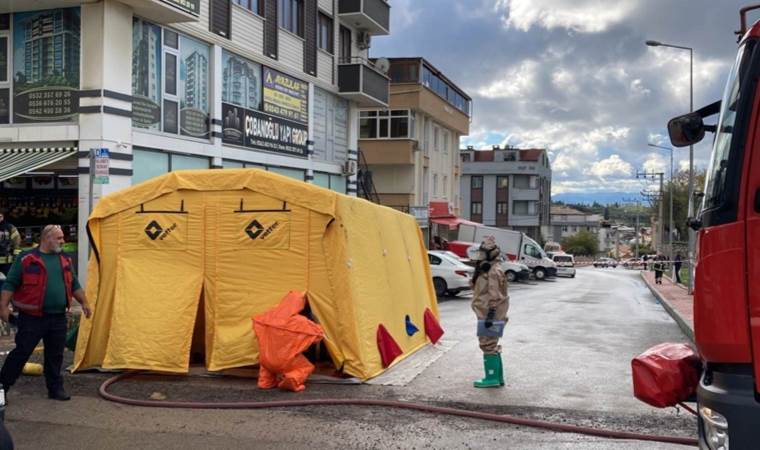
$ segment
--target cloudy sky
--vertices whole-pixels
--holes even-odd
[[[495,144],[523,147],[545,147],[550,153],[554,172],[552,193],[639,192],[643,182],[634,178],[637,170],[668,170],[670,153],[647,147],[648,142],[668,146],[666,120],[689,109],[689,51],[644,46],[647,39],[694,48],[694,109],[719,99],[737,49],[735,31],[738,27],[738,9],[749,1],[745,0],[391,0],[391,36],[374,38],[371,56],[423,56],[473,97],[474,109],[469,136],[460,143],[486,149]],[[694,149],[696,166],[707,167],[711,134]],[[675,150],[676,170],[688,168],[688,148]]]

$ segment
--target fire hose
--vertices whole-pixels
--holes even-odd
[[[141,373],[132,371],[114,376],[103,382],[99,389],[100,396],[106,400],[134,406],[197,409],[259,409],[293,407],[326,406],[364,406],[393,408],[476,419],[542,429],[558,432],[581,434],[605,438],[622,439],[668,443],[694,446],[698,445],[697,439],[684,437],[648,434],[613,430],[558,423],[543,420],[526,418],[510,415],[504,415],[447,407],[442,407],[405,401],[354,398],[342,399],[335,398],[267,401],[211,402],[174,401],[133,399],[109,393],[107,388],[120,381]]]

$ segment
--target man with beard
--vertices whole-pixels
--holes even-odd
[[[71,257],[62,253],[64,237],[61,227],[57,225],[46,225],[41,234],[39,247],[20,255],[14,262],[0,293],[0,320],[14,322],[18,328],[15,338],[16,347],[8,355],[0,372],[0,382],[6,393],[16,381],[41,338],[44,344],[44,372],[49,398],[57,400],[70,400],[69,396],[64,389],[61,372],[67,328],[66,312],[70,308],[72,296],[80,303],[84,315],[89,318],[91,311],[84,292],[77,280]],[[19,317],[11,316],[9,306],[11,299]]]

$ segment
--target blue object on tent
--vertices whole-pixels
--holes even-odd
[[[405,316],[406,327],[406,331],[409,336],[411,336],[418,332],[419,330],[412,322],[409,315]]]

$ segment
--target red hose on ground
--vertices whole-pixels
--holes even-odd
[[[137,374],[137,372],[127,372],[108,379],[99,387],[99,393],[105,400],[136,406],[174,408],[207,409],[259,409],[279,407],[331,406],[340,405],[371,406],[377,406],[412,410],[435,414],[441,414],[478,419],[529,427],[546,429],[552,431],[582,434],[606,438],[623,439],[660,442],[694,446],[698,445],[697,439],[692,438],[654,435],[602,429],[550,422],[507,415],[501,415],[454,408],[432,406],[413,402],[366,399],[324,399],[248,402],[194,402],[172,401],[142,400],[132,399],[111,394],[107,392],[108,387],[117,382]]]

